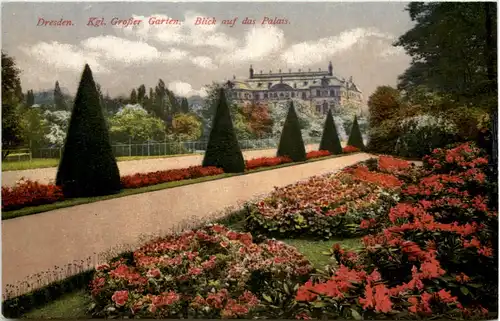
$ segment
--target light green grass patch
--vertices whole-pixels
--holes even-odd
[[[90,304],[90,296],[83,290],[82,290],[67,294],[56,300],[51,302],[44,306],[27,313],[21,318],[36,319],[86,319],[90,318],[88,311]]]

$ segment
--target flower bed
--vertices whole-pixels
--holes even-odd
[[[352,146],[348,145],[348,146],[343,147],[342,151],[344,152],[342,153],[352,153],[361,151],[359,149],[359,148]]]
[[[310,280],[298,290],[296,300],[300,302],[297,308],[297,316],[304,318],[354,318],[358,319],[413,318],[485,318],[489,310],[497,311],[498,269],[495,253],[493,232],[498,223],[497,214],[488,209],[484,190],[476,187],[485,183],[481,167],[485,165],[482,154],[467,143],[450,150],[436,150],[426,158],[428,170],[422,169],[424,179],[402,190],[400,202],[391,208],[387,215],[378,216],[374,222],[365,221],[363,225],[382,224],[384,229],[364,237],[364,249],[358,253],[348,252],[337,246],[333,247],[332,254],[341,268],[332,270],[329,274]],[[459,166],[453,166],[458,157],[445,159],[451,154],[456,155],[459,151],[467,153],[468,159],[458,159]],[[474,175],[469,174],[470,169],[475,169]],[[339,310],[340,305],[350,308]]]
[[[292,163],[293,161],[291,158],[287,157],[262,157],[260,158],[252,159],[245,162],[246,164],[246,170],[250,170],[265,167],[275,166],[287,163]]]
[[[148,243],[125,258],[99,266],[91,285],[91,292],[94,305],[93,317],[130,318],[134,317],[157,318],[252,318],[258,316],[266,316],[273,317],[272,294],[277,283],[296,282],[304,282],[312,270],[311,264],[294,248],[277,241],[268,241],[258,245],[253,242],[251,235],[231,231],[220,225],[213,225],[197,230],[186,232],[178,236],[171,236]],[[293,289],[288,289],[290,296]]]
[[[347,168],[338,174],[330,174],[311,178],[306,181],[275,189],[273,193],[261,201],[246,206],[247,213],[246,228],[253,233],[277,237],[298,237],[305,238],[309,237],[330,238],[336,236],[350,236],[361,235],[368,232],[359,228],[362,220],[372,220],[383,212],[387,212],[389,208],[397,199],[398,192],[403,183],[390,174],[369,171],[363,164]]]
[[[44,185],[30,180],[25,180],[23,179],[13,187],[2,187],[2,210],[13,210],[29,206],[34,206],[53,203],[55,202],[62,201],[64,198],[61,188],[51,184]]]

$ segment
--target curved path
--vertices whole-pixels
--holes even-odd
[[[203,154],[195,154],[197,155],[180,156],[161,158],[146,159],[127,161],[120,161],[118,164],[121,176],[139,173],[144,173],[170,169],[185,168],[191,166],[201,165],[203,158]],[[44,168],[2,172],[1,179],[2,186],[14,186],[22,177],[45,184],[55,180],[57,171],[57,167]],[[272,157],[276,155],[276,149],[263,149],[261,150],[251,150],[243,151],[243,155],[246,160],[261,157]],[[316,150],[319,145],[317,144],[306,145],[306,151]]]
[[[190,218],[203,219],[212,218],[225,209],[238,206],[251,199],[271,192],[275,186],[284,186],[313,176],[336,171],[342,168],[370,158],[369,154],[362,153],[266,171],[147,193],[91,203],[13,219],[2,221],[2,266],[3,286],[26,280],[30,275],[52,269],[56,266],[62,267],[77,260],[84,260],[88,257],[94,257],[94,264],[98,263],[95,254],[119,248],[127,244],[129,249],[139,244],[141,235],[165,235],[183,221]]]

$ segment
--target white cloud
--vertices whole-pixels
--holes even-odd
[[[160,58],[161,54],[156,48],[151,46],[144,42],[138,42],[116,37],[114,36],[107,35],[105,36],[101,36],[85,39],[87,40],[82,41],[82,46],[87,50],[97,52],[103,55],[106,59],[119,62],[130,63],[148,62]]]
[[[336,36],[318,39],[319,40],[299,43],[291,46],[281,55],[282,60],[290,67],[298,67],[307,62],[307,64],[314,64],[325,60],[336,54],[342,53],[358,44],[364,43],[370,37],[375,37],[390,40],[393,36],[379,32],[375,29],[355,28],[356,29],[347,30]]]
[[[206,97],[207,95],[207,91],[205,87],[203,87],[198,90],[193,89],[191,85],[191,84],[185,82],[179,81],[173,81],[175,82],[170,82],[167,87],[167,88],[173,92],[177,95],[185,97],[193,96],[194,95],[198,95],[202,97]]]
[[[285,39],[283,30],[271,25],[264,26],[254,27],[246,33],[243,46],[237,49],[231,54],[225,55],[221,57],[221,61],[231,62],[235,64],[237,63],[255,61],[259,61],[263,59],[268,59],[270,55],[279,51],[284,47]]]
[[[205,56],[197,56],[191,59],[192,63],[202,68],[212,70],[217,68],[218,66],[214,64],[212,58]]]
[[[55,68],[55,72],[62,71],[82,71],[85,64],[88,63],[94,72],[101,73],[110,72],[98,61],[99,55],[96,53],[90,52],[86,52],[81,48],[77,46],[61,43],[55,41],[51,42],[40,42],[30,47],[21,47],[20,49],[29,56],[33,58],[37,61],[51,66]]]

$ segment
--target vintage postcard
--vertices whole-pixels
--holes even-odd
[[[3,2],[1,10],[2,225],[2,313],[5,318],[286,319],[498,319],[498,160],[497,2],[44,2]]]

